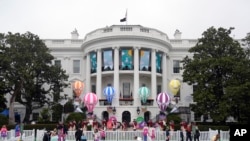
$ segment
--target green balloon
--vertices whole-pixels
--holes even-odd
[[[140,123],[144,121],[144,118],[143,117],[139,117],[136,119],[137,123]]]

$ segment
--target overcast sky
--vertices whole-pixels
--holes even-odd
[[[232,34],[237,39],[244,38],[249,31],[250,33],[250,0],[0,0],[0,33],[6,33],[9,31],[13,33],[17,32],[22,33],[29,31],[39,36],[43,39],[64,39],[71,38],[71,32],[76,28],[81,36],[78,38],[83,38],[88,33],[98,28],[114,25],[125,24],[120,22],[120,18],[124,18],[127,8],[128,16],[128,24],[144,26],[157,29],[167,34],[169,38],[173,38],[174,30],[179,29],[182,33],[182,38],[189,39],[196,39],[200,37],[203,32],[212,26],[217,27],[225,27],[223,28],[236,27]]]

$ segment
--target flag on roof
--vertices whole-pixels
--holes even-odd
[[[124,18],[120,19],[120,22],[124,22],[127,21],[127,11],[126,9],[126,13]]]

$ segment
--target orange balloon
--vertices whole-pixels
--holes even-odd
[[[107,127],[108,129],[112,129],[112,121],[108,121],[107,123]]]
[[[82,92],[84,87],[84,83],[80,81],[75,81],[73,85],[73,89],[77,97],[79,97],[80,96]]]

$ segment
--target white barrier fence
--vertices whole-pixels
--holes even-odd
[[[15,130],[9,130],[7,133],[7,141],[19,141],[21,139],[24,141],[35,141],[35,129],[31,130],[24,130],[22,136],[23,137],[15,137]]]
[[[139,131],[106,131],[106,141],[133,141],[135,136],[143,138],[142,131],[138,130]],[[31,130],[25,130],[23,131],[22,140],[25,141],[43,141],[43,136],[46,131],[44,130],[37,130],[35,135],[35,129]],[[218,133],[218,131],[216,130],[211,130],[207,131],[201,131],[200,134],[199,141],[211,141],[211,139],[214,135]],[[180,135],[180,131],[172,131],[174,132],[170,132],[170,141],[179,141],[181,140]],[[164,141],[166,140],[166,136],[165,131],[158,131],[160,132],[156,132],[156,137],[155,141]],[[9,130],[8,133],[7,140],[10,141],[17,141],[21,138],[19,137],[15,137],[15,131],[13,130]],[[229,131],[220,131],[220,141],[229,141]],[[66,141],[75,141],[75,131],[68,131],[68,133],[66,137]],[[88,141],[92,141],[93,139],[93,131],[83,131],[84,133],[87,137]],[[186,140],[185,137],[186,137],[184,132],[184,140]],[[36,134],[36,138],[35,136]]]

